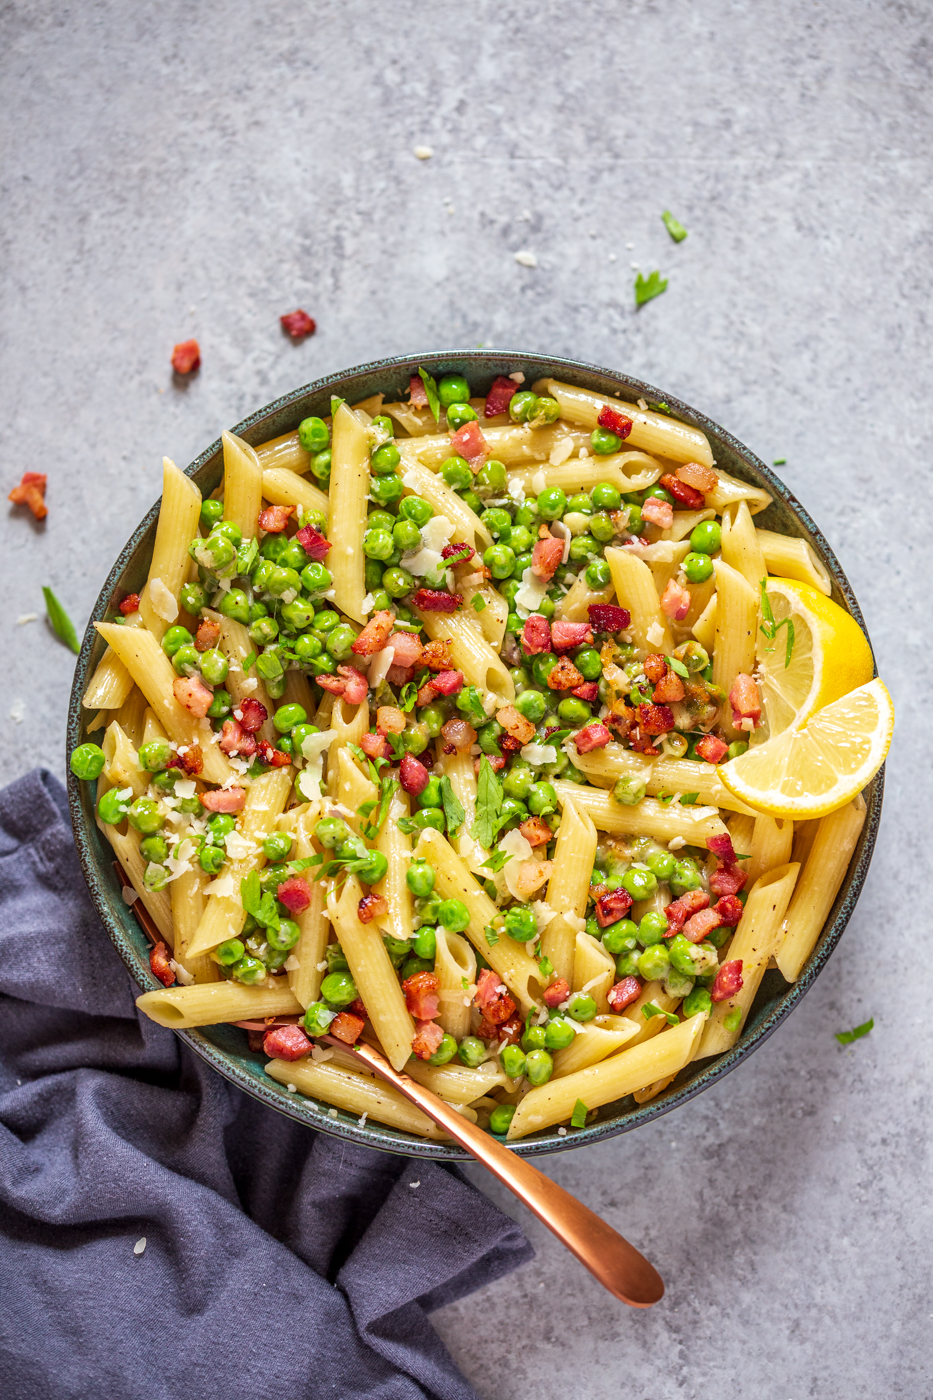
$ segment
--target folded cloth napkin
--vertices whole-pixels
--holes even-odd
[[[228,1393],[253,1397],[351,1397],[356,1400],[475,1399],[475,1391],[458,1371],[427,1319],[428,1313],[515,1269],[533,1255],[519,1228],[451,1167],[356,1148],[279,1116],[226,1082],[170,1032],[136,1014],[133,985],[90,904],[73,845],[64,790],[52,775],[37,769],[0,793],[0,1384],[5,1400],[93,1397],[204,1400]]]

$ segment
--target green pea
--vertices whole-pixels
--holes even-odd
[[[363,552],[368,558],[383,561],[388,560],[394,551],[394,543],[393,534],[383,528],[369,528],[364,533],[362,543]]]
[[[568,501],[568,513],[580,513],[592,515],[594,510],[593,502],[591,496],[585,492],[578,492],[571,496]]]
[[[499,507],[494,507],[484,511],[480,517],[482,522],[493,536],[505,543],[510,543],[512,523],[512,518],[507,511]]]
[[[197,548],[195,556],[198,563],[218,574],[225,572],[235,562],[237,555],[236,546],[226,534],[221,532],[218,526],[211,533]]]
[[[382,577],[383,589],[393,598],[399,598],[410,594],[415,588],[415,580],[411,573],[401,566],[395,566],[386,570]]]
[[[484,563],[495,579],[504,579],[509,577],[515,565],[515,554],[507,544],[497,544],[490,547],[484,552],[483,559]]]
[[[249,619],[249,612],[250,606],[249,599],[244,590],[233,588],[223,595],[218,608],[222,615],[245,624]]]
[[[603,945],[612,956],[616,956],[635,947],[637,942],[638,927],[632,920],[624,918],[600,931]]]
[[[463,375],[449,374],[441,377],[437,387],[438,396],[441,406],[445,408],[456,403],[466,403],[470,397],[469,385]]]
[[[307,451],[314,453],[318,452],[327,447],[330,440],[330,435],[327,425],[320,417],[310,416],[301,421],[298,431],[300,445]]]
[[[505,774],[502,781],[503,791],[506,796],[522,800],[528,795],[534,782],[534,773],[529,765],[520,760],[516,760]],[[526,692],[524,694],[533,694],[539,692]]]
[[[538,931],[537,921],[533,912],[528,906],[515,906],[508,910],[505,916],[505,930],[508,936],[519,942],[523,943],[531,941],[537,937]]]
[[[319,481],[325,484],[329,481],[332,465],[332,450],[328,448],[315,454],[311,457],[310,468],[312,475]]]
[[[565,1049],[572,1044],[576,1037],[572,1021],[562,1015],[553,1015],[546,1026],[545,1048],[549,1051]]]
[[[557,809],[557,796],[555,788],[548,782],[541,781],[533,784],[526,798],[529,810],[533,815],[545,817],[555,813]]]
[[[230,968],[233,978],[247,985],[253,985],[265,979],[267,972],[264,963],[259,959],[249,955],[245,955]]]
[[[508,478],[506,469],[503,462],[490,458],[476,475],[474,488],[479,492],[481,488],[485,490],[487,494],[500,496],[505,494],[508,484]]]
[[[325,956],[328,972],[348,972],[348,963],[340,943],[329,943],[325,950]]]
[[[522,715],[533,723],[538,724],[543,718],[547,708],[545,698],[539,690],[528,689],[515,699],[515,707]],[[514,794],[523,796],[525,794]]]
[[[670,965],[670,959],[667,947],[662,942],[648,946],[638,959],[638,969],[639,975],[648,981],[658,980],[664,977]]]
[[[152,774],[150,778],[150,785],[160,792],[173,793],[176,781],[183,775],[181,770],[173,767]]]
[[[403,487],[401,479],[396,473],[373,477],[370,482],[370,493],[373,499],[383,505],[390,504],[400,499],[403,493]]]
[[[310,1004],[305,1013],[303,1020],[304,1027],[308,1034],[314,1037],[326,1034],[336,1014],[322,1000]]]
[[[628,528],[631,533],[637,535],[642,535],[644,528],[644,522],[640,506],[636,504],[628,504],[626,509]]]
[[[424,752],[428,745],[429,735],[423,725],[419,724],[408,728],[400,737],[403,750],[417,756]]]
[[[320,819],[316,824],[314,833],[318,843],[328,849],[333,849],[349,837],[349,829],[346,824],[341,818],[328,817]]]
[[[258,617],[249,627],[248,632],[250,639],[259,646],[265,646],[275,641],[279,634],[279,626],[273,617]]]
[[[473,473],[465,459],[459,456],[452,456],[443,463],[440,469],[440,474],[443,480],[455,491],[461,491],[471,487],[473,480]]]
[[[281,706],[275,711],[273,718],[274,727],[281,734],[288,734],[298,725],[308,723],[308,717],[304,708],[299,704],[294,703]]]
[[[70,761],[70,767],[73,774],[81,780],[94,780],[99,777],[105,765],[106,760],[102,749],[91,741],[79,746],[73,751]]]
[[[434,512],[430,504],[419,496],[413,495],[404,498],[399,507],[399,514],[401,518],[412,523],[420,529],[424,527],[433,516]]]
[[[553,1074],[554,1066],[553,1059],[546,1049],[540,1048],[529,1052],[526,1060],[525,1075],[531,1084],[536,1087],[547,1083]]]
[[[287,917],[281,917],[278,929],[271,927],[265,931],[266,938],[271,948],[278,952],[288,952],[296,945],[300,937],[301,930],[297,922]]]
[[[179,595],[181,606],[184,610],[194,615],[198,614],[208,604],[208,595],[206,589],[200,584],[192,581],[183,584]]]
[[[382,477],[394,474],[401,460],[399,449],[394,441],[388,440],[375,448],[370,457],[371,471]]]
[[[314,613],[314,605],[311,600],[297,599],[292,602],[282,606],[280,616],[286,628],[296,632],[300,632],[312,625]]]
[[[302,757],[306,757],[303,746],[306,740],[316,733],[320,732],[317,726],[307,723],[299,723],[291,730],[292,752]]]
[[[527,1053],[544,1048],[546,1039],[546,1031],[544,1025],[526,1024],[521,1040],[522,1047]]]
[[[537,397],[532,391],[520,390],[511,399],[509,405],[509,415],[513,422],[522,423],[527,422],[535,407]]]
[[[570,1017],[579,1022],[584,1023],[593,1019],[597,1013],[597,1005],[594,999],[589,993],[577,992],[571,995],[567,1010]]]
[[[616,975],[620,980],[626,977],[638,975],[638,959],[641,953],[636,949],[625,951],[616,958]]]
[[[502,1067],[509,1078],[514,1080],[520,1078],[524,1073],[526,1061],[526,1055],[517,1045],[509,1044],[501,1051],[500,1060]]]
[[[200,668],[202,677],[209,685],[220,685],[226,679],[229,669],[229,663],[224,653],[215,647],[202,653],[200,659]]]
[[[286,860],[291,850],[294,838],[288,832],[280,831],[273,831],[263,840],[262,847],[263,852],[267,859],[274,862]]]
[[[713,572],[713,563],[709,555],[699,552],[691,552],[686,555],[682,563],[682,568],[689,583],[701,583],[710,578]]]
[[[560,415],[560,406],[557,400],[549,396],[538,396],[533,407],[529,414],[527,420],[530,426],[537,428],[548,426],[556,422]]]
[[[446,414],[448,428],[455,432],[469,422],[477,420],[478,414],[468,403],[451,404],[447,409]]]
[[[547,679],[551,672],[557,664],[557,658],[552,652],[535,654],[531,661],[531,671],[535,684],[544,689],[547,685]]]
[[[366,865],[361,868],[358,873],[360,880],[365,884],[373,885],[384,879],[388,869],[388,861],[386,856],[378,850],[369,851],[369,857]]]
[[[529,815],[528,810],[524,803],[518,799],[506,796],[502,802],[500,810],[500,818],[503,832],[504,831],[521,824]]]
[[[207,873],[213,875],[219,873],[226,859],[225,852],[221,847],[203,845],[198,854],[198,859],[201,869]]]
[[[419,958],[433,961],[436,956],[436,934],[435,929],[429,926],[422,926],[416,933],[412,940],[412,947]]]
[[[138,831],[145,834],[152,834],[160,830],[164,825],[165,819],[156,802],[149,798],[141,797],[135,800],[127,810],[126,815],[131,826]]]
[[[243,957],[245,950],[243,942],[238,937],[226,941],[217,946],[212,954],[213,960],[223,966],[231,967]]]
[[[574,538],[570,544],[569,559],[575,563],[592,558],[600,553],[601,545],[593,536],[587,533],[582,533]]]
[[[692,552],[711,555],[719,551],[721,544],[721,526],[716,520],[705,520],[695,526],[690,536],[690,548]]]
[[[532,534],[526,527],[513,525],[508,543],[518,558],[532,550],[533,540]]]
[[[748,743],[745,741],[735,741],[728,746],[727,757],[730,760],[740,756],[748,750]]]
[[[655,893],[658,887],[657,878],[648,870],[633,868],[627,870],[621,878],[621,885],[632,897],[634,901],[645,900]]]
[[[643,948],[659,943],[663,938],[669,926],[666,916],[661,911],[650,911],[643,915],[638,925],[637,931],[638,941]]]
[[[516,1105],[504,1104],[493,1109],[489,1117],[489,1131],[495,1135],[504,1136],[508,1131],[512,1119],[516,1111]]]
[[[693,944],[683,934],[678,933],[668,942],[668,953],[672,967],[686,976],[691,978],[695,976],[697,969],[693,951]]]
[[[278,563],[288,544],[288,537],[281,533],[274,533],[266,536],[260,546],[260,556],[274,565]]]
[[[532,567],[533,559],[533,553],[529,551],[515,556],[511,577],[519,582],[519,585],[523,580],[525,571]]]
[[[224,507],[222,501],[208,498],[202,501],[200,512],[200,524],[209,531],[222,519]]]
[[[435,703],[420,708],[418,712],[419,720],[426,728],[430,738],[436,738],[440,733],[441,729],[446,721],[447,716],[443,708]]]
[[[194,640],[192,635],[184,626],[174,625],[167,630],[162,640],[162,649],[169,658],[173,658],[182,647],[192,645]]]
[[[462,1063],[469,1067],[477,1067],[486,1060],[489,1054],[483,1041],[474,1036],[465,1036],[458,1046],[458,1054]]]
[[[574,663],[586,681],[598,680],[602,673],[602,664],[599,653],[595,648],[585,647],[574,658]]]
[[[372,420],[371,426],[376,432],[381,434],[387,438],[393,438],[395,435],[395,426],[393,421],[388,415],[377,415]]]
[[[319,633],[324,634],[328,633],[340,623],[340,615],[332,609],[328,608],[324,608],[315,614],[314,621],[314,630]]]
[[[306,565],[300,574],[301,583],[308,594],[313,596],[324,592],[331,587],[333,579],[330,571],[322,564],[318,562],[313,562]]]
[[[301,570],[305,567],[308,561],[307,553],[296,537],[287,541],[286,545],[279,556],[276,562],[281,566],[294,569],[300,575]]]
[[[276,651],[273,649],[264,651],[257,659],[255,666],[258,675],[266,682],[273,681],[283,676],[283,667]]]
[[[543,519],[548,521],[561,518],[567,510],[567,499],[563,490],[557,486],[543,490],[538,496],[536,502],[538,512]]]
[[[348,624],[341,623],[328,634],[325,644],[328,654],[337,661],[343,661],[351,657],[353,644],[356,640],[357,634]]]
[[[170,872],[167,867],[158,863],[150,863],[146,868],[143,879],[145,887],[150,890],[157,891],[165,888],[170,878]]]
[[[618,488],[611,483],[601,482],[594,487],[591,494],[593,507],[597,512],[614,511],[620,508],[622,499]]]
[[[674,871],[676,864],[676,860],[672,853],[663,850],[649,853],[645,858],[645,863],[650,871],[660,880],[665,881],[669,880]]]
[[[620,451],[622,444],[622,440],[616,433],[598,426],[591,434],[590,442],[593,452],[597,455],[610,455]]]
[[[482,502],[474,490],[467,490],[460,493],[463,501],[474,513],[479,514],[482,509]]]
[[[299,573],[293,568],[280,564],[274,567],[268,581],[267,592],[277,597],[281,597],[288,592],[300,593],[301,587],[301,578]]]
[[[252,576],[252,585],[255,593],[265,593],[275,565],[269,560],[263,558],[254,570]],[[257,606],[255,602],[250,611],[250,618],[252,621]]]
[[[585,702],[576,697],[569,697],[559,701],[557,713],[563,724],[573,727],[585,725],[592,715],[591,707]]]
[[[695,986],[684,999],[682,1006],[683,1017],[688,1018],[699,1013],[710,1014],[712,1007],[711,994],[707,988],[702,986]]]
[[[348,1005],[358,998],[358,991],[355,983],[350,975],[345,972],[334,972],[327,975],[322,981],[320,991],[322,999],[332,1005],[340,1007]]]
[[[687,858],[676,862],[669,883],[677,896],[691,890],[699,889],[702,883],[700,873],[696,864],[693,860]]]
[[[436,1051],[428,1057],[428,1063],[437,1066],[441,1066],[450,1062],[457,1053],[458,1048],[456,1039],[449,1033],[445,1033]]]
[[[454,932],[461,932],[468,927],[470,920],[469,910],[463,902],[457,899],[447,899],[442,902],[438,911],[438,921],[446,930]]]
[[[598,512],[592,516],[589,522],[589,532],[597,541],[605,543],[611,540],[616,533],[614,524],[609,514],[605,512]]]
[[[310,634],[306,634],[297,638],[293,647],[297,660],[302,664],[307,664],[320,657],[323,649],[321,641],[316,637]]]

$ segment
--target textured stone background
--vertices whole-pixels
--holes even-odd
[[[50,583],[82,627],[113,557],[157,495],[162,452],[183,464],[249,410],[318,375],[384,354],[481,343],[557,352],[628,370],[706,411],[767,459],[787,457],[786,478],[831,538],[860,599],[899,714],[881,837],[866,891],[841,947],[805,1004],[748,1065],[697,1101],[629,1138],[550,1160],[546,1168],[642,1246],[669,1280],[666,1302],[645,1316],[616,1305],[526,1216],[539,1258],[522,1272],[437,1316],[442,1337],[487,1400],[754,1396],[759,1400],[931,1394],[929,996],[929,734],[928,482],[931,442],[931,49],[929,4],[735,0],[443,5],[230,0],[214,7],[118,0],[69,6],[13,2],[0,6],[2,132],[0,392],[3,482],[30,468],[48,471],[50,517],[41,529],[12,509],[1,521],[5,684],[0,711],[1,770],[7,780],[42,760],[60,772],[72,659],[39,622],[17,627]],[[172,385],[171,345],[194,334],[202,342],[203,370],[187,387]],[[277,315],[300,304],[319,320],[318,335],[296,348],[279,334]],[[668,293],[636,313],[630,263],[670,276]],[[872,1015],[875,1033],[844,1051],[832,1034]],[[675,247],[659,220],[668,207],[689,227],[688,241]],[[517,249],[536,253],[535,270],[515,264]]]

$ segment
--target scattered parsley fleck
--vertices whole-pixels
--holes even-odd
[[[690,673],[688,669],[683,662],[673,657],[665,657],[665,661],[669,668],[682,678],[689,679]]]
[[[453,790],[449,777],[445,775],[440,780],[440,789],[441,801],[446,820],[448,834],[454,834],[463,822],[465,813]]]
[[[346,400],[337,396],[331,396],[331,413],[332,419],[335,417],[340,406],[344,404]]]
[[[683,794],[680,798],[680,804],[686,806],[691,806],[697,803],[699,796],[698,792]]]
[[[662,791],[657,794],[657,800],[661,802],[664,806],[670,804],[673,800],[675,794],[668,794]]]
[[[836,1033],[835,1037],[841,1045],[846,1045],[850,1044],[856,1040],[865,1036],[870,1033],[874,1026],[873,1017],[850,1031]]]
[[[499,932],[491,925],[484,927],[484,933],[488,947],[494,947],[499,941]]]
[[[465,975],[461,977],[461,987],[464,991],[468,990],[470,983]]]
[[[666,291],[668,284],[668,279],[662,279],[659,272],[655,269],[646,280],[639,271],[634,284],[636,306],[640,306],[655,298]]]
[[[485,754],[481,761],[477,785],[476,820],[470,833],[486,850],[490,849],[499,827],[499,820],[502,802],[502,788]]]
[[[502,870],[505,864],[512,859],[512,856],[500,850],[495,850],[488,859],[482,863],[482,868],[487,868],[494,874]]]
[[[675,1013],[662,1011],[654,1002],[648,1002],[642,1009],[643,1016],[647,1019],[657,1016],[664,1016],[670,1026],[679,1025],[679,1018]]]
[[[787,640],[784,665],[787,670],[792,658],[795,639],[795,633],[793,621],[789,617],[783,619],[780,623],[776,623],[767,593],[767,576],[761,580],[760,586],[761,592],[761,613],[764,620],[760,625],[760,630],[768,640],[775,641],[777,634],[781,628],[787,626]],[[773,647],[767,650],[773,651]]]
[[[541,953],[536,959],[540,972],[543,977],[550,977],[554,971],[553,965],[547,955]]]
[[[782,457],[781,458],[773,459],[773,466],[781,466],[786,465],[787,458]]]
[[[249,671],[251,667],[255,664],[258,655],[255,650],[249,653],[242,663],[242,670],[244,674]]]
[[[475,594],[471,602],[471,606],[476,613],[480,613],[486,609],[486,602],[480,594]]]
[[[581,1099],[577,1099],[572,1112],[570,1122],[573,1128],[579,1129],[585,1126],[588,1111],[586,1105]]]
[[[423,368],[419,366],[419,374],[423,382],[430,409],[437,423],[439,422],[440,410],[440,403],[435,379]]]
[[[683,226],[667,209],[662,214],[662,220],[668,232],[673,240],[678,243],[683,241],[688,235],[688,231]]]
[[[43,593],[46,605],[48,619],[56,635],[77,655],[80,651],[80,644],[77,638],[73,623],[50,587],[43,587]]]

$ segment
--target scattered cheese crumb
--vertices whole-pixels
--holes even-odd
[[[122,899],[127,906],[131,906],[140,898],[136,890],[125,885],[122,889]]]
[[[328,1116],[333,1119],[336,1119],[338,1116],[338,1110],[335,1108],[331,1108],[328,1113]]]
[[[160,578],[156,577],[149,581],[149,601],[154,612],[163,620],[169,623],[174,623],[178,616],[178,604],[176,598]]]
[[[537,268],[537,259],[535,254],[528,250],[519,250],[514,255],[515,261],[522,266],[530,268]]]
[[[368,1116],[368,1112],[364,1112],[358,1120],[358,1126],[362,1128],[365,1126]]]
[[[416,158],[423,161],[431,158],[434,153],[432,148],[426,145],[418,145],[414,147],[414,154]]]
[[[559,466],[568,460],[572,454],[573,450],[573,441],[571,437],[566,436],[559,439],[552,449],[549,458],[550,465]]]
[[[517,384],[522,385],[525,381],[525,377],[524,373],[519,371],[509,374],[508,378]]]
[[[20,615],[17,620],[17,625],[22,626],[31,622],[38,620],[38,614],[34,612]]]
[[[682,849],[687,843],[685,838],[679,836],[673,838],[668,844],[668,849],[671,851]]]
[[[147,1242],[146,1237],[141,1237],[135,1244],[133,1250],[135,1256],[141,1256],[145,1250]]]
[[[646,631],[646,640],[653,646],[660,646],[664,640],[664,628],[655,620]]]
[[[420,1187],[420,1180],[412,1182],[409,1183],[410,1188],[414,1189]]]
[[[640,397],[637,401],[637,406],[642,412],[646,412],[648,407],[646,401]]]
[[[289,1082],[286,1085],[287,1092],[292,1093],[297,1092],[297,1086],[293,1083]]]
[[[566,1136],[568,1131],[566,1127],[561,1126],[557,1130],[558,1136]]]
[[[183,986],[188,986],[193,984],[195,980],[194,976],[178,963],[174,959],[170,959],[169,962],[179,984]]]
[[[25,702],[21,700],[17,700],[11,708],[9,713],[14,722],[18,724],[23,721],[25,714]]]
[[[284,964],[284,970],[287,972],[299,971],[301,965],[299,959],[293,954],[291,954]]]

